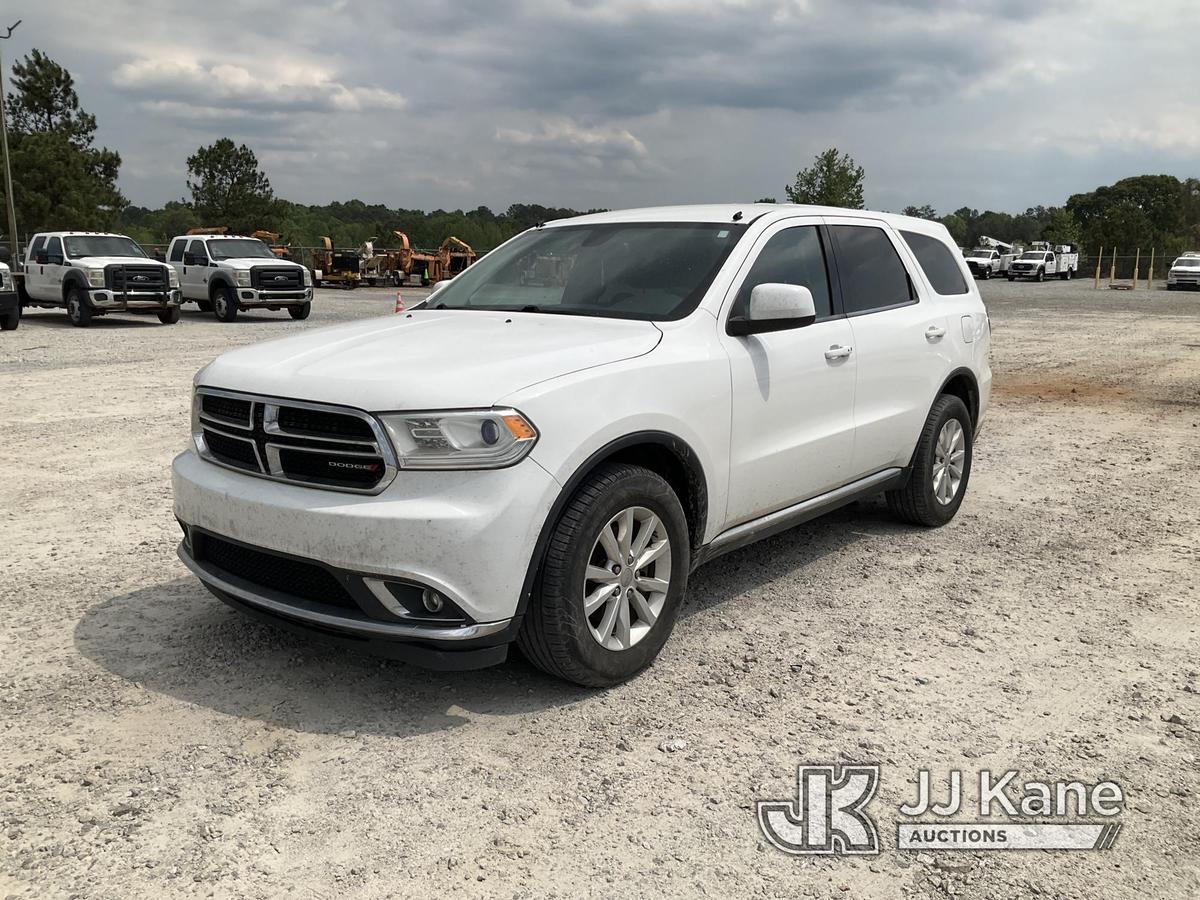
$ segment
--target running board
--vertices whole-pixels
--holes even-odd
[[[890,468],[828,492],[726,530],[699,551],[692,566],[693,570],[719,556],[809,521],[835,509],[861,499],[901,487],[906,479],[906,470],[899,468]]]

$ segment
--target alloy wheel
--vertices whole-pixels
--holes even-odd
[[[604,648],[615,651],[626,650],[636,644],[650,632],[662,611],[669,591],[671,574],[671,543],[665,524],[651,509],[638,506],[627,508],[615,514],[601,530],[589,557],[583,584],[584,612],[592,637]]]
[[[949,505],[958,493],[962,480],[966,452],[964,428],[956,418],[950,418],[943,425],[939,433],[934,450],[933,476],[932,480],[934,497],[941,505]]]

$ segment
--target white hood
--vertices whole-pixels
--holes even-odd
[[[197,384],[274,396],[352,406],[374,412],[486,407],[524,387],[569,373],[650,353],[662,336],[651,322],[549,314],[461,310],[419,311],[316,330],[231,351],[219,357],[197,375]]]
[[[79,268],[102,268],[109,265],[156,265],[168,268],[167,264],[152,258],[130,257],[80,257],[70,259],[66,261],[69,265]]]

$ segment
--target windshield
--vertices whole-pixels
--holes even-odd
[[[1022,253],[1019,259],[1026,260],[1043,260],[1045,256],[1045,251],[1027,251],[1029,252]]]
[[[745,229],[744,225],[700,223],[621,223],[541,228],[525,233],[466,269],[432,299],[433,309],[485,309],[552,313],[649,320],[677,320],[692,312]]]
[[[1179,258],[1172,264],[1172,268],[1187,267],[1200,267],[1200,257],[1187,256]]]
[[[128,237],[99,235],[69,236],[63,239],[66,258],[75,259],[90,257],[128,257],[147,258],[147,255],[138,244]]]
[[[993,250],[986,248],[977,248],[970,252],[972,256],[979,257],[990,258]]]
[[[211,258],[215,261],[239,258],[275,258],[269,247],[259,239],[221,239],[208,241],[207,245]]]

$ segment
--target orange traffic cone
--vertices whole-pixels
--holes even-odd
[[[398,291],[396,295],[396,300],[395,304],[394,313],[400,313],[405,310],[404,301],[403,303],[401,292]]]

